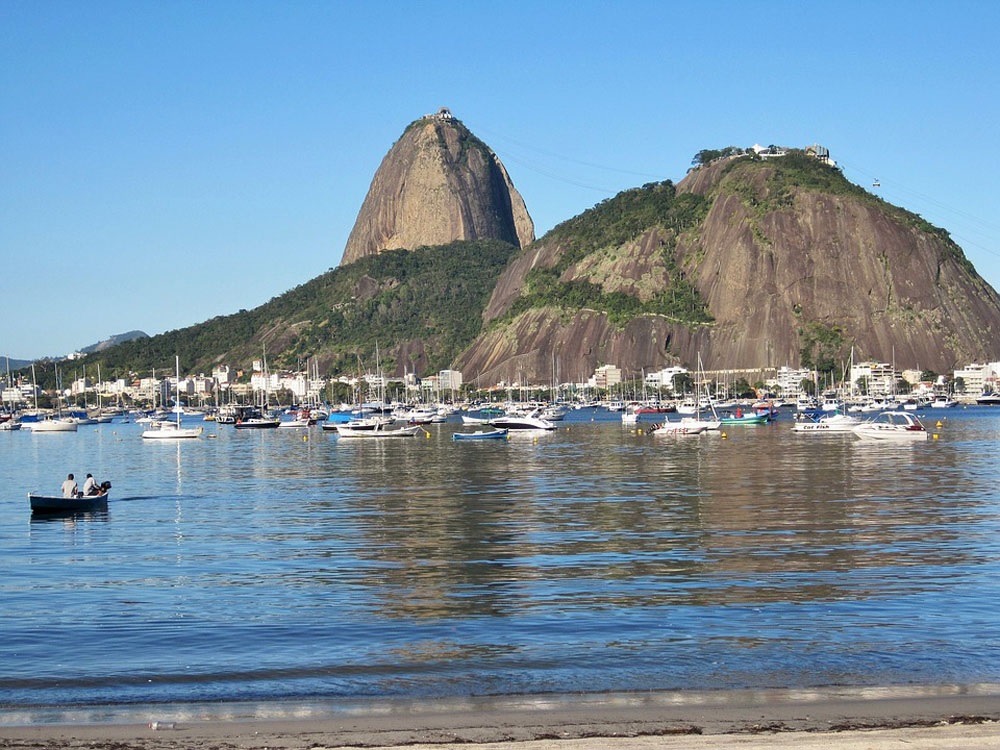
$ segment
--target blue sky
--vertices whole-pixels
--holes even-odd
[[[681,180],[698,150],[728,146],[825,144],[850,179],[878,193],[949,231],[989,283],[1000,288],[1000,196],[996,123],[1000,123],[1000,4],[989,2],[558,2],[227,2],[79,2],[0,1],[0,244],[4,284],[0,353],[19,358],[61,355],[132,328],[155,334],[253,307],[338,265],[355,218],[381,159],[410,122],[445,105],[498,153],[527,204],[539,235],[621,190],[658,179]]]

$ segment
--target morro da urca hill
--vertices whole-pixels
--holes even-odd
[[[522,248],[534,240],[534,226],[523,201],[497,156],[445,108],[436,114],[426,116],[411,124],[387,154],[376,172],[347,243],[340,265],[347,265],[363,257],[394,249],[413,249],[463,240],[496,239]]]
[[[615,364],[631,375],[679,361],[692,366],[700,352],[707,368],[753,368],[792,365],[830,369],[844,361],[854,345],[858,356],[941,371],[1000,352],[1000,297],[974,270],[947,233],[853,185],[835,168],[802,151],[791,151],[766,161],[750,153],[717,160],[692,172],[676,187],[669,181],[627,191],[562,224],[515,257],[499,280],[485,312],[486,329],[454,365],[472,379],[542,382],[583,379],[601,364]]]

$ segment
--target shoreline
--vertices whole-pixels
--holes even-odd
[[[459,743],[472,750],[480,746],[575,750],[596,750],[603,747],[710,748],[738,745],[749,750],[766,747],[889,747],[906,742],[910,748],[983,748],[1000,746],[1000,684],[935,687],[632,693],[565,696],[508,696],[489,698],[375,701],[362,704],[255,704],[254,712],[232,710],[223,704],[192,707],[160,706],[133,722],[32,723],[0,725],[0,749],[13,750],[45,748],[82,748],[130,750],[183,750],[206,747],[229,748],[313,749],[351,747],[431,747]]]

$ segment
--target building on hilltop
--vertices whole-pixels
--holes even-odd
[[[448,107],[441,107],[436,113],[425,115],[425,118],[431,118],[450,121],[456,119]]]
[[[833,167],[837,166],[836,162],[831,158],[829,150],[825,147],[818,144],[814,144],[805,148],[805,152],[807,155],[812,156],[821,162],[829,166]]]

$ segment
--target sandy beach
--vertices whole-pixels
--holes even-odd
[[[852,750],[902,747],[931,749],[1000,747],[1000,685],[975,687],[828,691],[741,691],[722,693],[670,693],[556,697],[509,697],[453,701],[387,702],[339,712],[302,708],[294,712],[274,711],[275,707],[260,706],[255,718],[241,718],[218,707],[178,710],[162,707],[153,722],[120,723],[30,724],[0,727],[0,748],[16,750],[46,748],[95,748],[101,750],[273,749],[374,748],[433,748],[452,743],[471,748],[517,747],[527,750],[596,750],[600,748],[643,748],[671,750],[677,748],[833,748]]]

